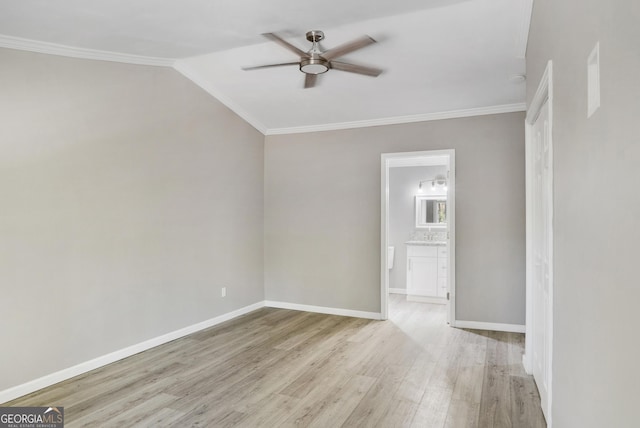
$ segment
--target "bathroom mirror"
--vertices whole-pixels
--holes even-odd
[[[447,217],[447,199],[446,195],[419,195],[415,197],[415,210],[416,228],[441,227],[446,227]]]

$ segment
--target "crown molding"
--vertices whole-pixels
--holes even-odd
[[[520,3],[520,23],[516,39],[516,50],[517,54],[516,58],[525,59],[526,54],[533,8],[533,0],[526,0]]]
[[[156,66],[169,67],[173,66],[175,59],[171,58],[162,58],[142,56],[122,53],[81,48],[15,37],[0,34],[0,47],[33,52],[76,58],[116,62],[132,64]]]
[[[173,63],[173,68],[215,98],[264,135],[267,135],[268,129],[263,123],[256,119],[227,96],[223,94],[208,81],[205,79],[200,77],[198,73],[191,67],[183,61],[178,60]]]
[[[357,121],[296,127],[267,129],[264,135],[276,135],[302,133],[349,129],[368,127],[409,123],[469,117],[476,116],[526,111],[526,103],[511,104],[501,105],[459,110],[394,117]]]

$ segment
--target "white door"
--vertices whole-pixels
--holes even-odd
[[[553,248],[553,238],[552,222],[553,216],[552,181],[552,150],[550,140],[549,116],[548,101],[541,106],[540,113],[533,125],[533,164],[532,197],[533,210],[532,221],[532,249],[533,255],[532,286],[533,364],[533,375],[539,390],[543,412],[548,419],[549,406],[548,395],[550,384],[551,344],[551,291],[553,276],[552,254]]]

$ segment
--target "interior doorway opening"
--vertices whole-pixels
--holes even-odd
[[[455,150],[432,151],[383,154],[381,160],[382,175],[381,192],[381,313],[383,319],[389,319],[389,294],[393,294],[396,300],[400,294],[407,300],[445,306],[446,320],[451,326],[455,324]]]

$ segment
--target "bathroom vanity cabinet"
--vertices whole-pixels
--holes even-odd
[[[407,295],[410,300],[415,300],[426,301],[434,303],[444,303],[446,300],[448,269],[448,253],[446,245],[428,242],[421,242],[415,243],[407,242]]]

